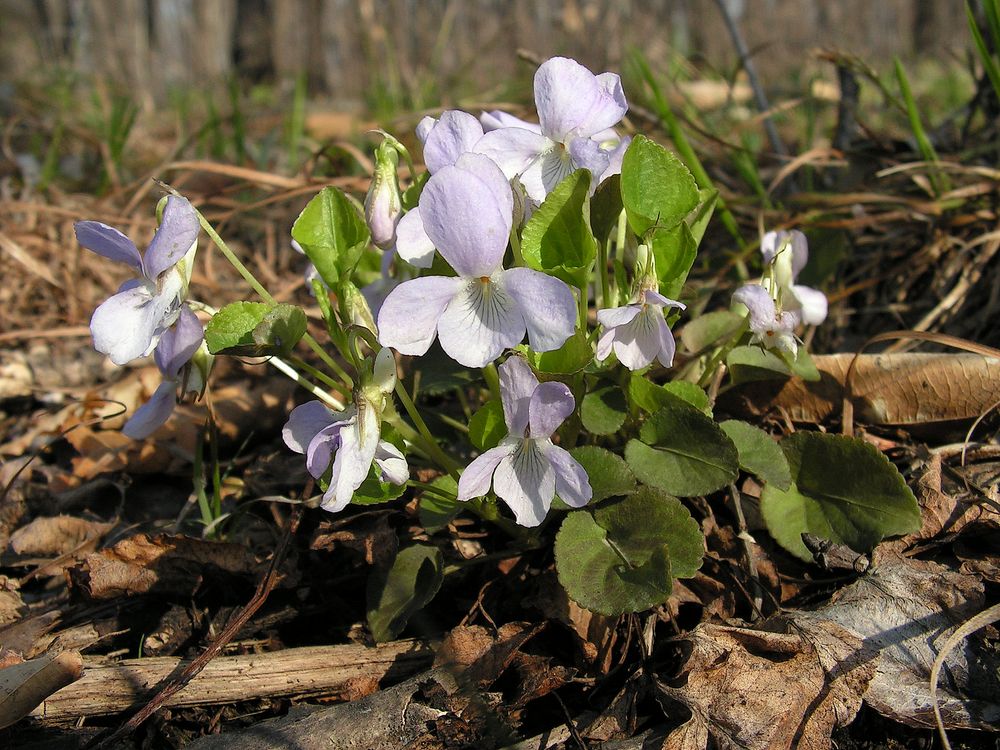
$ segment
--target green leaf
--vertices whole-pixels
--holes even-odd
[[[522,351],[526,353],[528,360],[537,373],[550,375],[570,375],[581,371],[594,360],[594,352],[592,346],[585,332],[578,330],[558,349],[542,353],[538,353],[525,347]]]
[[[432,534],[446,527],[455,516],[460,512],[462,505],[457,499],[457,482],[449,475],[442,475],[433,480],[431,484],[442,491],[441,494],[425,491],[420,497],[418,509],[418,516],[421,524],[427,532]]]
[[[715,188],[704,188],[699,191],[699,203],[696,212],[687,221],[695,244],[699,245],[706,231],[718,203],[719,193]]]
[[[736,334],[744,324],[747,317],[728,310],[722,310],[702,314],[687,323],[681,331],[680,338],[686,349],[692,353],[699,353],[716,343],[729,338]]]
[[[693,406],[670,397],[675,401],[659,410],[639,430],[642,441],[631,439],[626,446],[625,457],[629,465],[641,481],[681,497],[708,494],[732,482],[738,476],[738,454],[732,442],[715,422]]]
[[[552,275],[578,288],[583,287],[590,279],[590,271],[597,253],[597,244],[589,224],[591,172],[581,168],[563,179],[530,218],[523,231],[521,249],[524,260],[529,267]]]
[[[205,336],[207,346],[212,354],[224,354],[238,356],[286,356],[306,332],[306,314],[297,306],[283,303],[273,306],[265,303],[237,302],[225,306],[214,315],[206,327]]]
[[[443,579],[443,560],[440,550],[435,547],[424,545],[415,545],[400,550],[389,570],[380,573],[376,572],[369,576],[367,602],[367,620],[374,639],[378,642],[393,640],[404,629],[410,618],[430,602],[439,590]]]
[[[628,385],[628,395],[631,402],[641,409],[651,414],[666,406],[686,399],[676,394],[668,392],[664,387],[651,382],[640,373],[632,373]]]
[[[726,420],[719,425],[736,446],[740,468],[749,473],[753,474],[765,483],[770,483],[783,490],[788,490],[791,480],[790,471],[787,459],[776,441],[765,431],[748,423],[736,420]]]
[[[656,228],[649,239],[651,250],[655,259],[657,276],[660,293],[672,299],[676,299],[680,292],[697,255],[697,243],[694,239],[689,228],[684,222],[670,229]]]
[[[636,135],[624,154],[621,178],[622,199],[630,225],[634,233],[642,237],[653,225],[669,229],[680,223],[699,203],[699,194],[697,186],[689,170],[678,157],[661,146],[641,135]]]
[[[593,492],[591,504],[612,497],[630,494],[634,491],[637,483],[634,474],[623,459],[618,455],[598,446],[579,446],[570,450],[570,454],[584,469],[588,475]]]
[[[694,575],[701,563],[704,545],[700,528],[683,505],[675,498],[649,487],[642,487],[634,494],[601,506],[592,513],[585,510],[568,513],[556,537],[555,550],[557,575],[571,598],[590,610],[609,615],[641,611],[664,602],[670,595],[673,576],[688,577]]]
[[[618,432],[624,423],[627,415],[627,405],[624,392],[617,386],[608,386],[591,392],[584,396],[581,405],[581,419],[584,427],[591,433],[597,435],[606,435]]]
[[[763,380],[782,379],[790,377],[792,373],[786,362],[773,351],[765,349],[758,345],[735,346],[728,354],[726,360],[732,382],[736,384]]]
[[[621,192],[620,175],[613,175],[602,181],[591,199],[590,215],[591,225],[595,238],[600,243],[606,242],[611,233],[617,229],[617,224],[623,208]]]
[[[402,495],[406,489],[406,484],[397,485],[379,480],[373,467],[368,476],[354,493],[351,503],[358,505],[372,505],[389,502],[396,499]]]
[[[662,389],[669,394],[678,398],[690,404],[711,418],[713,413],[712,406],[707,393],[700,387],[697,384],[686,381],[674,381],[663,384]]]
[[[469,436],[474,446],[481,452],[494,447],[508,434],[501,402],[494,400],[486,403],[471,417],[469,424]]]
[[[293,224],[292,235],[315,266],[320,275],[329,286],[334,287],[341,279],[348,280],[368,243],[370,236],[366,223],[356,207],[341,190],[333,187],[326,187],[311,200]]]
[[[896,468],[872,445],[860,439],[814,432],[798,432],[785,438],[781,444],[790,466],[792,483],[786,491],[769,482],[761,495],[761,511],[769,532],[788,551],[804,560],[812,560],[812,555],[802,542],[801,535],[807,533],[845,545],[860,552],[869,552],[884,537],[918,531],[921,523],[920,511],[915,497]]]

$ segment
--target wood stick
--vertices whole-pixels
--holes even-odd
[[[378,689],[380,681],[389,676],[394,682],[428,667],[433,659],[433,647],[426,641],[411,639],[392,642],[374,647],[357,644],[294,648],[256,654],[216,657],[186,686],[168,699],[163,705],[174,707],[220,704],[260,698],[333,696],[348,700],[361,697]],[[142,704],[149,696],[149,691],[192,662],[175,657],[152,657],[111,663],[85,658],[83,678],[52,695],[29,715],[46,724],[72,724],[82,717],[102,716],[124,712]]]

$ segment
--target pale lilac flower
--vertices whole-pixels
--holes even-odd
[[[462,501],[485,495],[492,486],[497,496],[511,508],[519,524],[530,527],[539,525],[547,514],[555,494],[571,507],[582,507],[589,502],[593,494],[586,471],[566,450],[553,444],[551,436],[574,410],[575,401],[568,387],[558,382],[539,383],[528,365],[520,357],[512,356],[499,368],[502,404],[509,435],[496,447],[485,451],[466,468],[459,480],[457,498]]]
[[[765,263],[772,267],[774,282],[777,288],[773,293],[779,298],[784,309],[797,313],[801,322],[810,325],[818,325],[825,320],[828,310],[828,302],[826,296],[820,291],[806,286],[794,284],[796,279],[808,261],[808,244],[805,235],[796,229],[791,231],[770,231],[765,234],[761,243],[761,250]],[[770,286],[765,274],[765,286]]]
[[[355,401],[342,412],[330,411],[321,401],[312,401],[295,408],[291,413],[282,433],[285,444],[296,453],[305,454],[307,469],[317,480],[330,471],[330,481],[320,506],[331,512],[340,511],[349,504],[354,494],[367,477],[374,462],[380,480],[399,485],[407,482],[409,471],[404,455],[394,445],[380,438],[382,403],[383,399],[393,388],[395,380],[395,366],[390,349],[382,349],[375,361],[375,389],[360,389],[355,392]]]
[[[575,61],[556,56],[539,66],[534,79],[534,95],[540,122],[537,130],[518,124],[491,129],[475,144],[475,150],[490,157],[501,167],[509,179],[518,175],[532,201],[540,202],[564,178],[577,168],[588,168],[595,177],[594,186],[607,173],[612,162],[612,151],[604,146],[617,137],[611,128],[623,118],[628,108],[618,75],[610,73],[596,75]],[[486,117],[487,127],[514,121],[510,115],[493,112]]]
[[[483,128],[475,117],[465,112],[457,110],[447,110],[437,120],[427,116],[418,124],[417,134],[424,145],[424,159],[428,172],[432,175],[447,166],[453,166],[463,154],[470,152],[483,135]],[[402,259],[419,268],[428,268],[432,265],[435,247],[425,228],[419,204],[406,213],[400,220],[396,228],[396,251]]]
[[[445,353],[466,367],[482,367],[497,358],[504,349],[521,343],[526,331],[531,347],[540,353],[557,349],[574,333],[576,314],[574,295],[563,281],[526,267],[502,270],[502,263],[512,223],[513,198],[510,186],[500,169],[486,157],[472,153],[462,155],[454,166],[445,166],[429,179],[422,193],[421,208],[424,225],[435,247],[458,274],[454,277],[427,276],[402,283],[387,296],[378,315],[379,341],[406,355],[424,355],[437,336]]]
[[[111,260],[128,264],[139,273],[138,277],[124,283],[117,293],[100,305],[93,314],[90,326],[96,350],[109,356],[115,364],[122,365],[151,353],[163,333],[177,320],[186,294],[199,232],[199,222],[195,210],[185,198],[170,196],[163,211],[162,221],[143,258],[131,240],[118,230],[97,221],[82,221],[75,224],[76,238],[81,245]]]
[[[162,334],[154,351],[154,359],[163,377],[162,381],[150,399],[138,409],[123,427],[122,433],[133,439],[142,439],[148,437],[167,421],[176,406],[179,388],[184,393],[202,393],[207,374],[198,367],[187,367],[203,342],[203,327],[195,314],[186,305],[181,308],[176,324]]]
[[[683,304],[665,297],[651,289],[641,291],[636,302],[625,306],[597,311],[598,320],[605,329],[598,341],[596,357],[600,360],[606,359],[613,350],[621,363],[631,370],[641,369],[656,359],[666,368],[672,365],[675,349],[674,337],[664,318],[663,307],[686,308]]]
[[[764,348],[787,352],[793,359],[797,352],[797,342],[793,331],[800,321],[798,313],[777,308],[775,301],[768,289],[758,284],[747,284],[736,290],[733,295],[733,301],[743,305],[749,310],[749,324],[752,335],[752,342],[761,344]]]

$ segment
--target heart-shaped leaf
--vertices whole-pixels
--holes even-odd
[[[381,642],[392,640],[404,629],[410,618],[430,602],[439,590],[443,579],[443,559],[439,548],[426,545],[415,545],[400,550],[390,568],[386,571],[373,573],[368,579],[367,618],[369,627],[375,640]]]

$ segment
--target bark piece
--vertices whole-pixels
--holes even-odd
[[[217,657],[185,687],[164,704],[176,707],[229,703],[260,698],[321,696],[354,700],[376,690],[383,679],[398,679],[427,666],[432,658],[432,649],[425,641],[403,640],[372,648],[354,644],[296,648],[258,654]],[[32,712],[32,716],[48,723],[69,724],[81,717],[108,715],[125,711],[144,701],[161,681],[183,669],[189,660],[170,657],[156,657],[109,663],[88,659],[83,679],[53,695]]]

